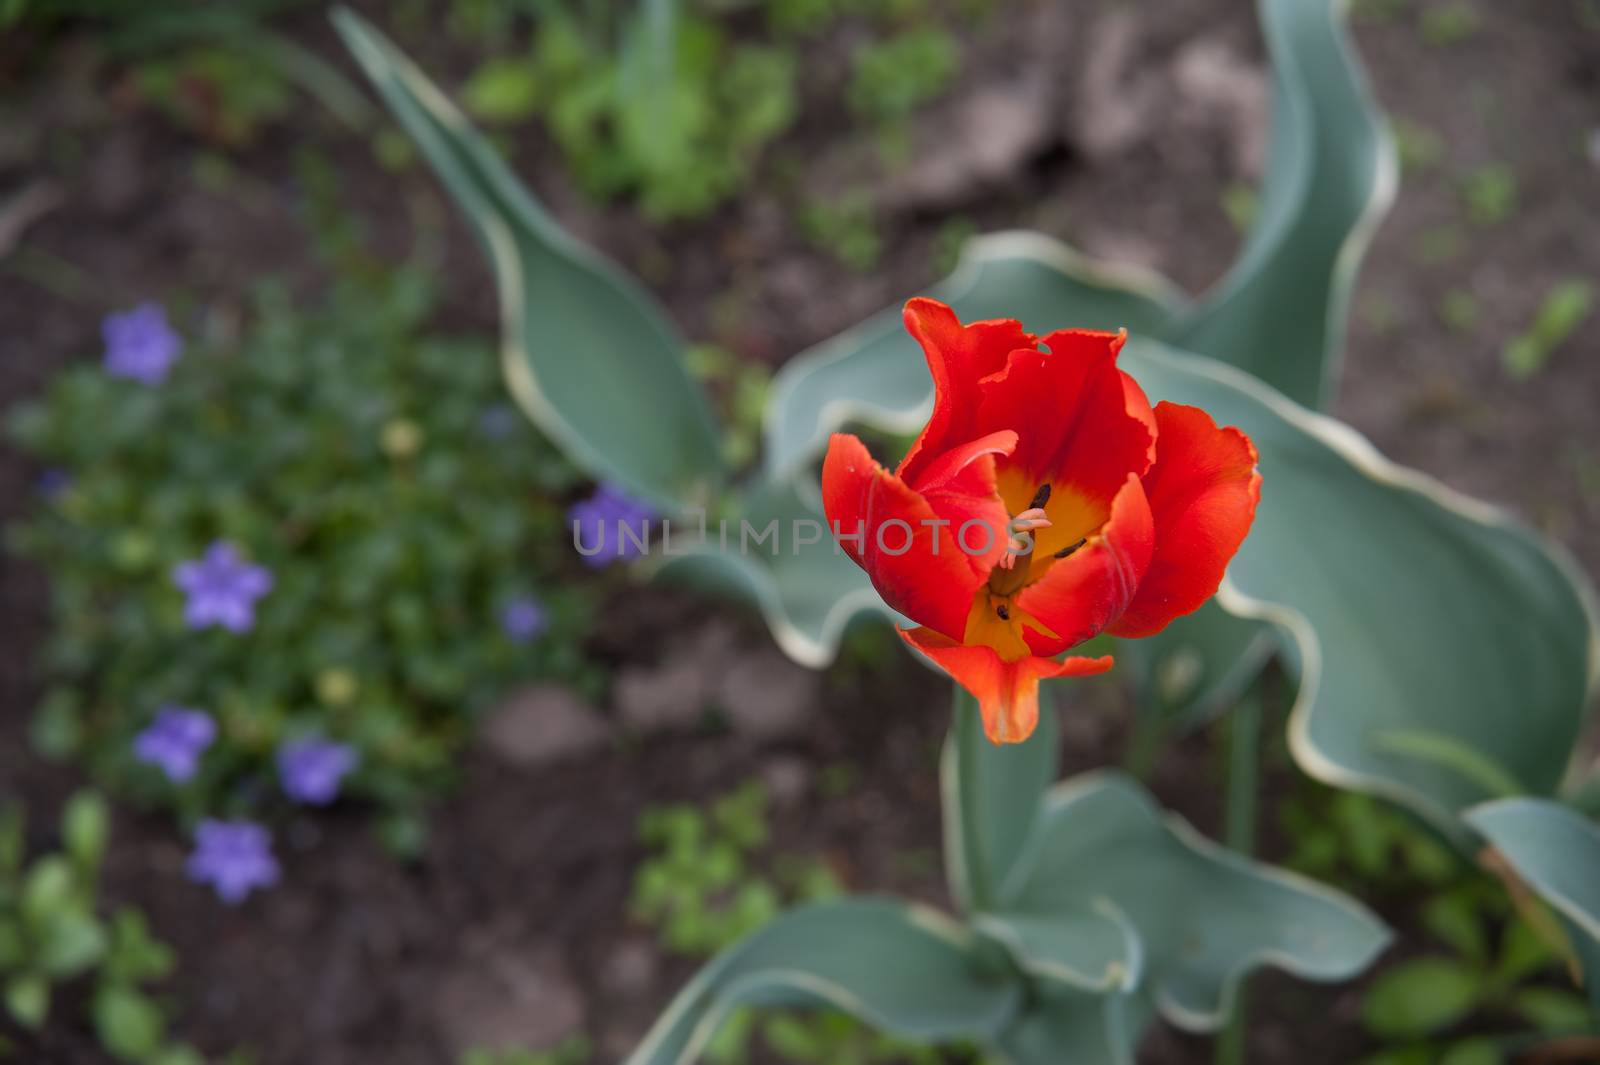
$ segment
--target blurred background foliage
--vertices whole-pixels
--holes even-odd
[[[42,751],[81,759],[118,791],[176,808],[184,817],[251,812],[262,805],[273,752],[286,737],[313,733],[354,745],[361,759],[348,791],[391,812],[413,811],[453,773],[476,714],[520,680],[555,678],[597,695],[605,679],[582,654],[595,594],[572,583],[575,559],[564,532],[562,503],[581,487],[575,471],[507,406],[492,350],[480,341],[437,335],[425,326],[434,301],[425,276],[401,269],[344,281],[311,308],[298,307],[281,287],[266,284],[244,322],[208,324],[219,336],[190,343],[166,382],[152,387],[87,366],[65,373],[42,399],[12,413],[12,437],[56,474],[38,515],[13,532],[13,545],[51,570],[55,630],[42,659],[50,681],[34,734]],[[274,577],[248,634],[189,629],[171,571],[218,539],[230,541]],[[177,787],[132,757],[132,741],[165,703],[204,709],[217,719],[220,738],[192,780]],[[502,611],[527,598],[545,611],[544,631],[527,643],[502,627]],[[192,317],[193,332],[204,339],[208,323]]]

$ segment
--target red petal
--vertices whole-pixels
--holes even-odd
[[[1144,394],[1115,365],[1124,337],[1119,334],[1064,329],[1044,338],[1050,352],[1013,351],[1004,372],[984,382],[978,426],[984,431],[1013,426],[1022,438],[1010,460],[1001,464],[1000,490],[1014,513],[1026,508],[1041,486],[1048,483],[1053,491],[1045,508],[1053,528],[1038,539],[1042,550],[1051,553],[1077,541],[1106,523],[1113,499],[1131,475],[1144,476],[1154,458],[1154,425]]]
[[[1215,593],[1227,566],[1250,529],[1259,498],[1261,478],[1255,468],[1257,456],[1251,441],[1236,428],[1218,428],[1208,414],[1194,407],[1165,402],[1154,408],[1158,429],[1156,462],[1143,482],[1155,523],[1155,551],[1148,570],[1129,608],[1110,630],[1116,636],[1141,637],[1159,632],[1174,618],[1193,612]]]
[[[909,483],[915,482],[923,466],[953,446],[984,434],[975,430],[979,380],[1001,370],[1011,350],[1034,347],[1037,338],[1023,330],[1018,321],[1003,319],[973,322],[963,326],[951,308],[935,299],[918,298],[907,301],[902,316],[907,329],[923,348],[935,386],[935,406],[929,421],[895,472]],[[997,425],[993,429],[1019,429],[1012,425]]]
[[[860,440],[849,434],[834,434],[822,470],[822,493],[826,516],[843,550],[866,571],[887,604],[913,620],[957,637],[962,635],[975,593],[1004,545],[1003,540],[985,556],[968,555],[955,540],[962,523],[974,520],[1002,530],[1009,519],[994,487],[994,455],[1014,447],[1014,434],[996,434],[958,449],[949,461],[942,458],[924,496],[876,463]],[[982,544],[974,535],[969,542]]]
[[[1109,655],[1100,658],[1072,657],[1059,661],[1034,655],[1008,662],[987,645],[962,645],[928,628],[900,631],[902,638],[944,670],[978,701],[987,737],[995,744],[1020,743],[1031,735],[1038,722],[1038,685],[1042,678],[1096,674],[1109,670],[1114,662]]]
[[[1151,509],[1138,477],[1129,476],[1114,500],[1106,524],[1066,558],[1037,557],[1030,562],[1033,567],[1049,567],[1017,596],[1017,606],[1049,630],[1048,634],[1029,627],[1023,633],[1034,654],[1054,655],[1098,634],[1119,618],[1135,599],[1150,566],[1156,533]]]

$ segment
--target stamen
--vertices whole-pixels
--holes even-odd
[[[1051,496],[1052,488],[1051,483],[1044,483],[1038,489],[1029,506],[1029,509],[1043,508],[1048,502]]]
[[[1019,514],[1010,520],[1007,527],[1007,550],[998,563],[999,568],[1006,570],[1012,569],[1018,556],[1029,552],[1030,544],[1021,534],[1044,528],[1049,528],[1052,524],[1041,507],[1033,507]]]
[[[999,604],[996,609],[996,613],[1001,620],[1010,620],[1010,615],[1008,607],[1003,604]]]
[[[1088,538],[1081,538],[1080,540],[1057,552],[1054,556],[1057,559],[1063,559],[1069,556],[1086,544]]]

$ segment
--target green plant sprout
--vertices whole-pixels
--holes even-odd
[[[1589,317],[1592,312],[1596,295],[1594,283],[1582,278],[1570,278],[1557,284],[1546,294],[1528,330],[1507,345],[1502,354],[1502,364],[1507,374],[1516,380],[1525,380],[1538,374],[1554,354]]]
[[[99,896],[100,871],[109,835],[109,811],[97,794],[85,792],[72,796],[63,809],[60,828],[61,850],[27,858],[22,809],[14,804],[0,811],[0,996],[11,1019],[28,1032],[41,1029],[51,1014],[57,992],[68,984],[89,984],[88,1015],[101,1046],[115,1059],[137,1065],[203,1065],[197,1051],[168,1037],[169,1015],[148,988],[168,976],[174,964],[171,949],[151,937],[143,914],[129,907],[105,916]],[[15,1049],[0,1039],[0,1060]]]

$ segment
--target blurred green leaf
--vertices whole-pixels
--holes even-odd
[[[100,988],[94,996],[92,1010],[96,1030],[103,1045],[113,1054],[125,1059],[137,1061],[145,1060],[159,1049],[164,1035],[165,1019],[156,1004],[148,997],[129,987],[112,984]]]
[[[488,122],[509,123],[523,121],[535,112],[539,98],[539,81],[537,71],[526,56],[493,58],[486,60],[475,69],[461,91],[464,104],[473,115]]]
[[[896,902],[858,899],[810,905],[786,914],[714,959],[685,987],[627,1061],[627,1065],[662,1065],[691,1062],[730,1011],[742,1004],[837,1007],[886,1032],[926,1041],[994,1037],[1018,1008],[1022,988],[1015,981],[980,969],[977,944],[966,930],[934,912]]]
[[[1507,374],[1516,379],[1527,379],[1539,373],[1551,357],[1588,318],[1595,302],[1595,286],[1585,279],[1573,278],[1556,285],[1545,297],[1529,330],[1509,343],[1503,353],[1502,362]]]
[[[43,976],[28,974],[18,974],[7,979],[4,988],[4,996],[7,1010],[17,1023],[28,1029],[37,1029],[41,1027],[49,1011],[51,994],[48,980]]]
[[[1440,1059],[1438,1065],[1504,1065],[1507,1059],[1494,1040],[1487,1038],[1475,1038],[1461,1041],[1452,1045]]]
[[[56,980],[67,980],[87,972],[101,961],[107,948],[107,936],[98,921],[90,914],[68,910],[51,913],[32,929],[36,947],[35,962],[44,974]]]
[[[1363,1010],[1364,1023],[1369,1031],[1380,1038],[1395,1039],[1424,1036],[1448,1028],[1470,1014],[1476,1006],[1483,991],[1483,979],[1478,970],[1467,964],[1447,958],[1420,958],[1400,964],[1380,974],[1364,995]]]
[[[97,871],[104,857],[110,830],[108,809],[104,799],[94,792],[80,792],[69,799],[62,817],[62,837],[66,852],[87,875]]]
[[[671,323],[637,283],[561,230],[495,153],[427,78],[368,23],[345,8],[333,16],[346,44],[436,170],[484,243],[500,286],[505,342],[503,368],[514,398],[575,461],[598,478],[611,479],[669,511],[705,502],[722,476],[719,438],[704,395],[684,368],[682,343]]]
[[[1551,801],[1526,797],[1506,799],[1477,806],[1463,814],[1468,825],[1479,831],[1532,891],[1560,915],[1582,967],[1591,1003],[1600,1015],[1600,827],[1568,808]]]

